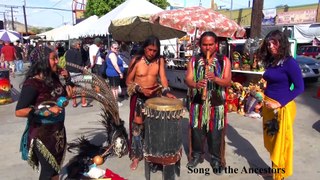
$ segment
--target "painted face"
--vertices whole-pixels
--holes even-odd
[[[148,60],[150,60],[154,59],[157,53],[158,53],[158,49],[157,46],[153,45],[150,45],[146,47],[145,46],[144,51],[145,55]]]
[[[216,43],[214,37],[210,36],[205,36],[205,38],[204,36],[200,45],[201,51],[206,55],[208,53],[212,54],[216,52]]]
[[[49,56],[49,61],[50,67],[53,72],[57,72],[57,65],[59,60],[55,52],[51,52]]]
[[[274,56],[278,54],[279,48],[280,45],[278,41],[274,40],[269,40],[268,43],[268,49],[270,53]]]

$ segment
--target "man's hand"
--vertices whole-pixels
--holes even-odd
[[[207,79],[214,82],[216,78],[216,75],[215,77],[214,72],[207,72],[205,76],[206,78]]]
[[[157,91],[160,91],[161,87],[160,85],[159,87],[152,89],[145,88],[141,88],[141,92],[147,97],[149,97],[155,94],[156,94]]]
[[[166,95],[166,97],[176,99],[176,98],[177,97],[172,94],[168,92]]]
[[[196,87],[194,88],[199,89],[207,86],[207,80],[205,79],[203,79],[201,80],[196,83]]]

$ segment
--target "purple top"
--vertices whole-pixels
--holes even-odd
[[[278,65],[273,67],[268,67],[263,75],[263,77],[267,82],[267,87],[265,91],[265,95],[277,101],[282,105],[280,106],[285,106],[287,103],[291,101],[304,91],[304,83],[301,71],[298,64],[293,57],[288,57],[287,59]],[[294,85],[294,88],[291,92],[290,87],[291,83],[295,84]]]

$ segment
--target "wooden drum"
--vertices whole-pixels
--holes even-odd
[[[163,179],[174,179],[174,173],[175,171],[179,177],[180,173],[180,161],[182,153],[182,125],[181,118],[183,111],[183,102],[179,100],[163,97],[159,97],[148,99],[145,103],[145,113],[146,117],[144,121],[145,138],[144,139],[144,155],[146,164],[145,168],[146,172],[146,179],[150,179],[150,170],[148,164],[151,163],[159,164],[163,165]]]

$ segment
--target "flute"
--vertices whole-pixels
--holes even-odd
[[[204,74],[207,74],[205,73],[209,72],[209,64],[210,54],[211,53],[207,52],[206,57],[205,66],[205,70]],[[203,89],[202,96],[202,100],[206,100],[207,96],[207,84]]]

